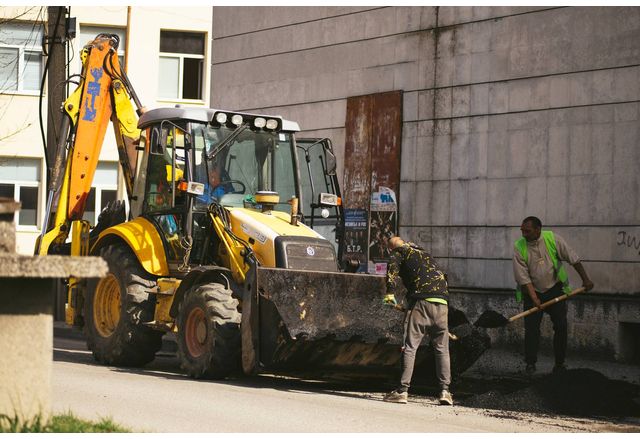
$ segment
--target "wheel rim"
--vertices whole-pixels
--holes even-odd
[[[97,286],[94,298],[93,315],[94,325],[97,331],[101,336],[106,338],[113,334],[120,320],[120,286],[116,277],[111,272],[108,276],[100,280]]]
[[[195,358],[201,356],[206,351],[207,333],[206,317],[203,309],[194,307],[188,315],[185,327],[185,341],[190,355]]]

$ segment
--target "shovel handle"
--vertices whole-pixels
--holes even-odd
[[[571,292],[557,297],[543,303],[538,307],[534,307],[513,316],[508,319],[508,322],[512,322],[519,319],[527,316],[534,313],[546,308],[554,304],[567,299],[572,296],[585,291],[585,287],[581,287],[571,291]]]

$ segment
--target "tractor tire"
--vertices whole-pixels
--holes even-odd
[[[217,283],[209,283],[202,285],[196,285],[186,292],[178,312],[178,332],[177,336],[178,354],[182,369],[191,377],[198,378],[223,379],[240,370],[240,353],[241,349],[240,330],[241,315],[238,310],[238,300],[232,297],[232,291]]]
[[[145,272],[127,245],[118,244],[104,247],[99,254],[107,261],[109,271],[106,277],[90,284],[84,306],[85,330],[88,348],[98,362],[108,365],[140,367],[152,361],[157,351],[161,348],[163,332],[154,330],[141,324],[153,320],[154,316],[155,300],[147,291],[157,285],[153,276]]]

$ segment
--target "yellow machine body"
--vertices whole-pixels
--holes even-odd
[[[97,248],[101,246],[104,241],[111,237],[117,237],[124,241],[133,252],[144,269],[149,273],[158,276],[168,276],[169,272],[163,245],[159,233],[153,224],[148,220],[142,217],[138,217],[130,221],[116,225],[102,232],[93,246],[90,252],[95,253]]]

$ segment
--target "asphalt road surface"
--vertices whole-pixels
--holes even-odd
[[[57,333],[54,339],[53,392],[53,413],[58,414],[68,411],[81,418],[95,420],[107,417],[135,432],[311,432],[459,432],[468,433],[491,432],[584,432],[619,431],[613,422],[560,418],[509,412],[501,412],[457,406],[439,406],[436,399],[427,392],[417,396],[411,395],[408,405],[384,403],[382,398],[386,389],[375,383],[362,383],[305,381],[271,376],[246,377],[222,382],[193,380],[181,375],[176,357],[169,353],[160,353],[155,361],[143,369],[109,367],[97,364],[81,339],[77,337],[61,336]]]

